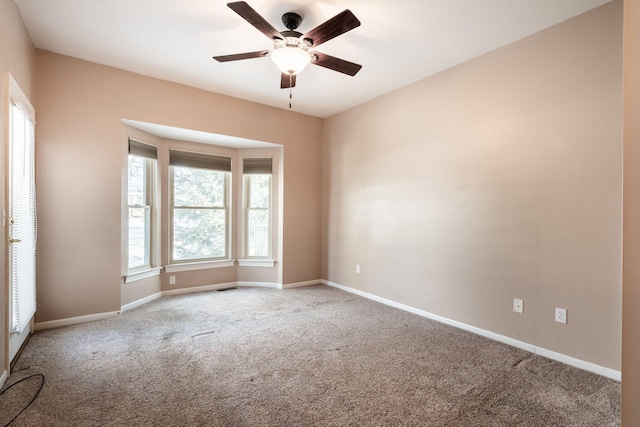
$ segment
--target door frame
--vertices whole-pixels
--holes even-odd
[[[0,219],[4,236],[4,272],[2,279],[5,283],[4,290],[5,299],[4,334],[5,338],[4,347],[4,370],[7,375],[10,373],[11,357],[10,359],[11,323],[11,287],[10,275],[11,263],[9,246],[11,237],[8,231],[8,212],[11,180],[9,163],[10,161],[9,153],[11,141],[10,128],[11,130],[10,115],[11,106],[14,101],[20,104],[26,109],[29,116],[35,123],[35,110],[29,99],[22,90],[17,82],[8,70],[6,71],[4,81],[5,92],[4,107],[4,122],[5,126],[4,145],[4,191],[3,206]],[[32,318],[28,328],[30,334],[34,328],[34,319]],[[19,354],[20,348],[16,353]]]

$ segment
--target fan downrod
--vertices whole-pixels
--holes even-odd
[[[282,15],[282,21],[285,26],[288,30],[293,31],[300,25],[302,21],[302,17],[298,14],[293,12],[289,12]]]

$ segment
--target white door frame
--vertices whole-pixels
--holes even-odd
[[[10,232],[11,226],[8,220],[10,213],[3,209],[1,221],[2,225],[5,229],[5,258],[4,262],[5,268],[5,295],[6,303],[5,308],[6,312],[5,321],[5,358],[6,364],[5,369],[8,373],[12,361],[33,329],[33,316],[29,321],[28,325],[17,334],[11,334],[12,321],[11,317],[12,313],[11,282],[11,241],[12,237]],[[5,104],[6,111],[5,118],[5,205],[8,210],[10,203],[10,187],[12,183],[10,170],[11,126],[10,120],[12,103],[18,103],[24,109],[31,119],[35,121],[35,110],[26,96],[10,73],[6,71],[5,86],[5,91],[6,95]]]

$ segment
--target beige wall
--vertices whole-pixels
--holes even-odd
[[[624,0],[624,160],[624,229],[623,302],[622,386],[622,417],[624,426],[637,426],[640,419],[640,349],[640,265],[638,261],[640,257],[640,6],[637,1]]]
[[[0,87],[0,136],[3,148],[0,153],[0,209],[6,209],[5,178],[5,148],[7,143],[6,138],[6,119],[7,115],[5,98],[7,90],[6,83],[6,72],[10,73],[34,106],[35,52],[27,31],[14,0],[0,0],[0,72],[2,73]],[[0,289],[0,375],[8,366],[9,362],[6,347],[7,317],[6,282],[6,271],[4,262],[6,254],[6,248],[4,242],[6,241],[5,228],[0,227],[0,258]]]
[[[620,370],[621,324],[621,231],[622,181],[621,90],[622,2],[616,1],[454,68],[325,120],[324,133],[323,278],[518,340],[613,369]],[[553,322],[555,306],[568,309],[568,325]],[[524,298],[524,315],[512,311],[513,298]],[[355,273],[355,264],[361,264],[361,274]]]
[[[39,103],[37,155],[38,167],[39,250],[38,257],[40,304],[36,318],[38,322],[119,310],[122,302],[121,277],[122,175],[126,154],[121,122],[123,118],[275,143],[284,145],[284,214],[282,278],[284,284],[320,279],[321,251],[322,119],[252,103],[44,51],[37,51],[37,94]],[[205,283],[204,271],[199,271],[181,281],[185,285]],[[230,281],[220,270],[217,276],[221,282]],[[127,292],[132,298],[141,294]],[[148,289],[155,290],[156,285],[147,285]]]

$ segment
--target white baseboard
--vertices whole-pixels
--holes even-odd
[[[1,376],[0,374],[0,389],[3,387],[8,377],[8,374],[6,370],[4,370],[2,374]]]
[[[162,296],[167,296],[180,295],[192,293],[211,291],[216,290],[233,288],[237,286],[237,282],[230,282],[224,283],[211,285],[199,286],[195,287],[183,288],[171,290],[161,292]]]
[[[226,283],[187,288],[183,288],[159,292],[122,306],[120,311],[109,312],[75,317],[56,320],[36,323],[34,330],[40,330],[89,322],[117,316],[124,312],[140,306],[164,296],[170,296],[232,288],[239,286],[238,282],[229,282]],[[277,287],[277,284],[254,282],[241,282],[243,286],[254,286]]]
[[[50,321],[40,322],[35,323],[35,331],[46,329],[83,323],[94,321],[101,320],[114,317],[121,315],[121,311],[114,311],[112,312],[108,312],[74,317]]]
[[[152,301],[160,298],[164,295],[161,291],[156,293],[148,296],[125,305],[121,307],[121,311],[124,312],[140,306]]]
[[[294,288],[303,287],[321,284],[323,282],[319,279],[315,280],[313,280],[302,282],[292,283],[279,285],[280,290],[281,289],[290,289]]]
[[[322,283],[326,285],[340,289],[383,304],[446,324],[512,346],[550,359],[613,379],[617,381],[621,381],[621,372],[617,370],[612,369],[556,352],[505,336],[498,334],[457,321],[384,298],[342,285],[322,279]]]

